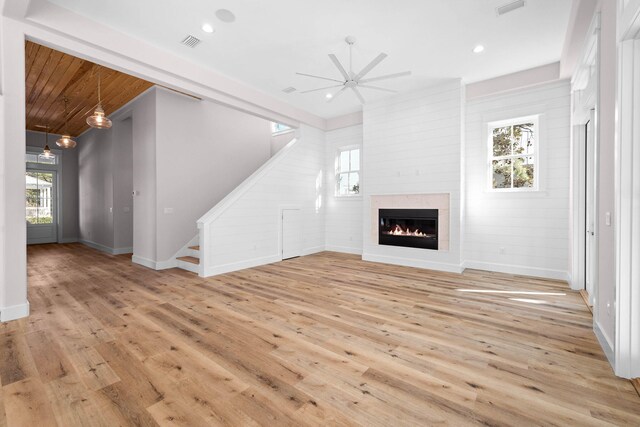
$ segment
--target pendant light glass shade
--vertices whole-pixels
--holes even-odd
[[[64,149],[68,149],[75,148],[77,144],[71,137],[68,132],[67,128],[68,128],[68,120],[67,108],[69,100],[65,95],[63,100],[65,105],[65,126],[63,135],[55,142],[58,146]]]
[[[60,137],[56,142],[57,145],[62,148],[67,149],[75,148],[77,144],[75,140],[72,139],[70,135],[65,134]]]
[[[112,121],[106,117],[103,109],[101,104],[98,104],[97,108],[92,115],[88,117],[86,121],[88,125],[94,128],[101,129],[107,129],[112,127]]]
[[[101,101],[101,89],[100,68],[98,71],[98,104],[93,114],[87,118],[86,122],[90,126],[97,129],[106,129],[111,128],[112,124],[111,120],[106,117]]]
[[[46,126],[45,137],[45,145],[43,151],[43,152],[38,155],[39,160],[44,162],[46,163],[50,163],[54,158],[55,160],[55,154],[52,153],[48,145],[48,126]]]

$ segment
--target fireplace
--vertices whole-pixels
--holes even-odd
[[[379,217],[379,245],[386,245],[438,250],[438,209],[378,209]]]

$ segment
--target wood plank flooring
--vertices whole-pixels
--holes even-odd
[[[32,246],[28,248],[30,317],[0,325],[0,426],[74,426],[341,425],[385,426],[394,425],[640,425],[640,400],[630,381],[615,378],[592,332],[590,314],[578,293],[570,292],[565,283],[475,271],[460,275],[363,262],[351,255],[323,253],[206,279],[179,269],[157,272],[131,263],[127,256],[109,256],[78,244]]]

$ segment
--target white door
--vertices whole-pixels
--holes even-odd
[[[596,161],[595,148],[596,144],[594,132],[594,110],[591,110],[591,120],[586,124],[586,167],[585,222],[586,228],[585,251],[585,287],[589,297],[589,301],[592,305],[595,294],[596,268],[597,263],[596,254],[596,187],[595,183]]]
[[[56,171],[28,169],[25,174],[26,184],[26,206],[27,244],[50,243],[57,242],[57,200]]]
[[[298,209],[282,209],[282,260],[300,256],[302,253],[302,222],[301,211]]]

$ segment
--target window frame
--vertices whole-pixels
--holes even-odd
[[[347,146],[342,146],[337,148],[335,155],[335,168],[334,179],[335,183],[334,188],[334,197],[338,198],[347,199],[359,198],[362,197],[362,147],[359,145],[349,145]],[[339,175],[345,173],[350,173],[352,172],[357,172],[359,177],[358,186],[358,193],[340,194],[339,179]],[[349,164],[350,169],[347,171],[340,171],[340,159],[341,153],[354,151],[358,149],[359,159],[359,166],[358,170],[351,170],[351,155],[350,153]]]
[[[494,193],[507,193],[536,192],[540,192],[541,172],[541,137],[540,114],[529,115],[506,119],[487,122],[486,131],[487,131],[486,146],[487,152],[486,161],[487,191]],[[493,156],[493,130],[497,128],[516,125],[528,122],[533,123],[534,135],[534,140],[533,153],[527,154],[514,154],[502,156]],[[520,187],[498,188],[493,188],[493,160],[499,160],[512,159],[532,156],[534,160],[534,181],[532,187]],[[513,176],[512,181],[511,185],[513,185]]]

